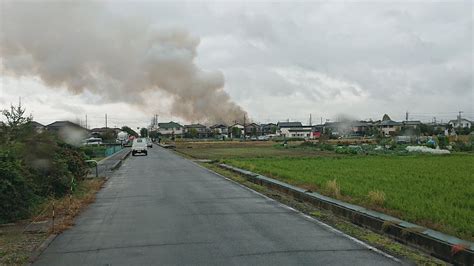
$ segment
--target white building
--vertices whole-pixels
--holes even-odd
[[[471,128],[472,123],[473,122],[466,119],[458,119],[454,120],[451,120],[447,123],[453,128]]]

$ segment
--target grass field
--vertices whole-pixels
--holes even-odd
[[[247,158],[225,159],[227,163],[282,180],[289,183],[341,198],[341,199],[391,214],[400,218],[470,240],[474,240],[474,155],[431,156],[425,155],[414,155],[412,156],[355,156],[333,157],[293,158],[274,157],[260,158]],[[336,180],[336,187],[340,187],[340,196],[334,193],[335,183],[331,180]]]
[[[207,159],[216,160],[242,158],[257,158],[280,157],[305,157],[328,156],[336,156],[336,154],[330,152],[307,149],[290,149],[276,148],[277,143],[269,141],[241,142],[236,141],[232,142],[228,141],[229,142],[176,142],[176,149],[178,152],[183,153],[190,157],[197,159]],[[300,144],[300,142],[295,142],[288,145],[296,146]]]

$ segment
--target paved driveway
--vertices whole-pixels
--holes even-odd
[[[35,265],[167,265],[172,264],[235,265],[391,265],[399,263],[309,218],[274,201],[214,174],[167,150],[154,146],[147,156],[130,157],[112,177],[98,195],[97,200],[76,219],[76,225],[57,237],[38,259]]]

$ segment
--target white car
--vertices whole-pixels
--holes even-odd
[[[146,138],[147,143],[147,147],[152,148],[153,147],[152,140],[150,138]]]
[[[147,155],[147,143],[146,139],[142,138],[136,138],[138,139],[134,139],[132,146],[132,156],[134,156],[139,153],[142,154]]]
[[[97,145],[101,145],[102,143],[102,139],[100,138],[90,137],[92,138],[89,138],[85,140],[84,140],[83,144],[84,146]]]

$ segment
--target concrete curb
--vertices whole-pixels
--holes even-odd
[[[50,234],[37,249],[35,249],[33,253],[30,257],[27,265],[32,265],[44,251],[52,242],[58,235],[59,234]]]
[[[410,223],[388,215],[367,209],[363,207],[347,203],[313,192],[270,178],[245,170],[224,164],[216,164],[220,167],[226,169],[244,176],[250,181],[254,183],[272,188],[290,195],[298,199],[309,202],[321,208],[330,210],[338,215],[345,217],[355,224],[371,229],[377,232],[385,234],[401,242],[413,247],[418,248],[436,257],[451,263],[459,265],[474,265],[474,243],[457,238],[443,233]]]

